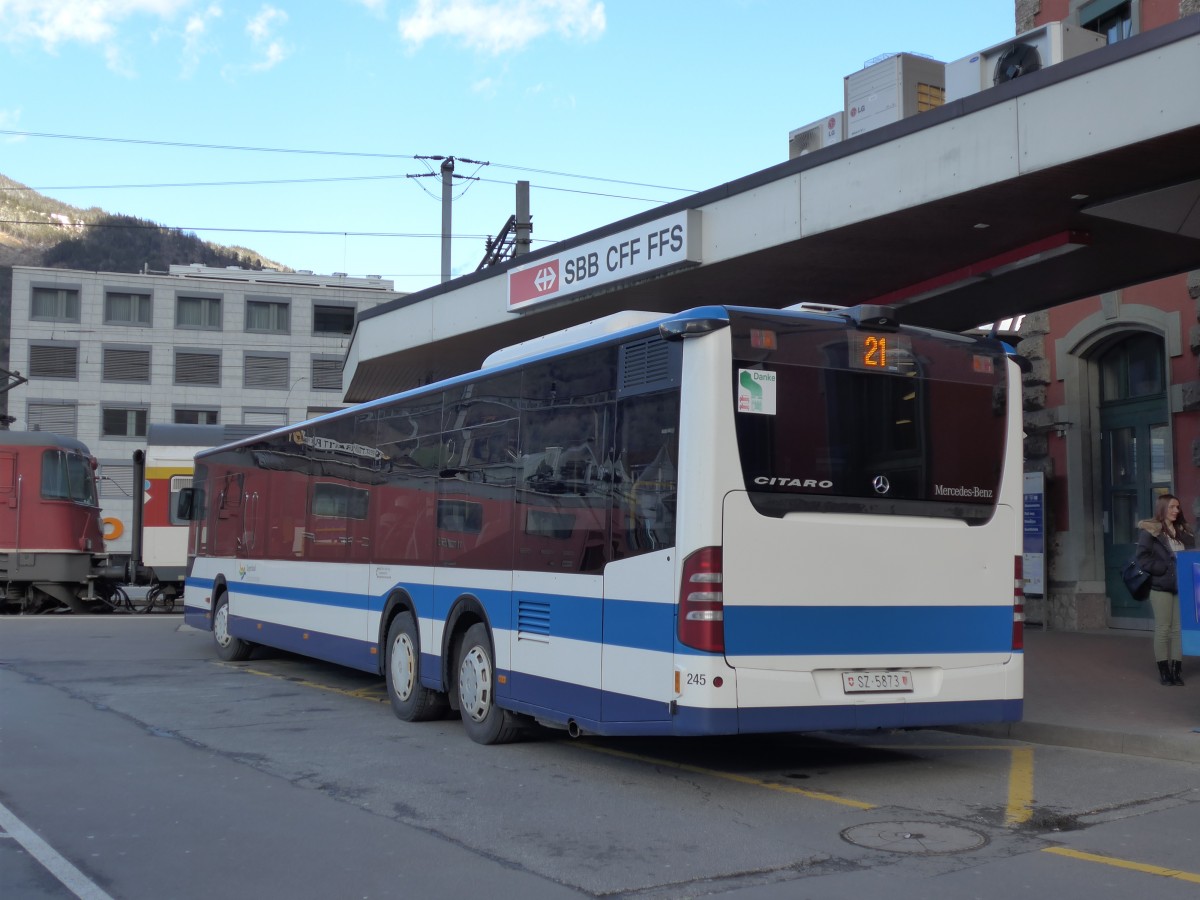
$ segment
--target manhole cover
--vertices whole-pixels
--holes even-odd
[[[934,855],[960,853],[979,848],[988,842],[988,838],[982,833],[963,827],[916,821],[870,823],[856,826],[841,831],[841,837],[846,841],[866,848],[921,855]]]

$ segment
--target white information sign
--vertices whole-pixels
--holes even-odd
[[[775,415],[777,410],[776,393],[776,372],[748,369],[739,369],[739,375],[737,391],[737,411],[756,414]]]
[[[686,210],[560,253],[512,270],[508,274],[508,311],[515,311],[556,300],[607,284],[679,266],[700,263],[700,210]]]

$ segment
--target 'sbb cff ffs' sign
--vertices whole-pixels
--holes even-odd
[[[686,210],[531,263],[527,266],[510,271],[508,277],[508,310],[512,311],[559,299],[606,284],[700,261],[700,210]]]

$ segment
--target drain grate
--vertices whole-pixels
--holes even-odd
[[[841,831],[841,837],[848,842],[865,848],[917,855],[938,855],[960,853],[976,849],[989,843],[986,835],[965,827],[915,821],[869,823],[851,827]]]

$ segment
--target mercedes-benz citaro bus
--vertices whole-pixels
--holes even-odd
[[[218,656],[239,661],[263,644],[383,675],[396,714],[409,722],[458,712],[470,737],[484,744],[511,740],[535,723],[598,735],[690,735],[914,727],[1020,719],[1023,687],[1021,559],[1022,467],[1019,369],[999,340],[906,327],[890,307],[807,308],[781,310],[710,306],[672,315],[624,313],[498,351],[476,371],[203,452],[181,504],[191,521],[185,620],[213,632]]]

